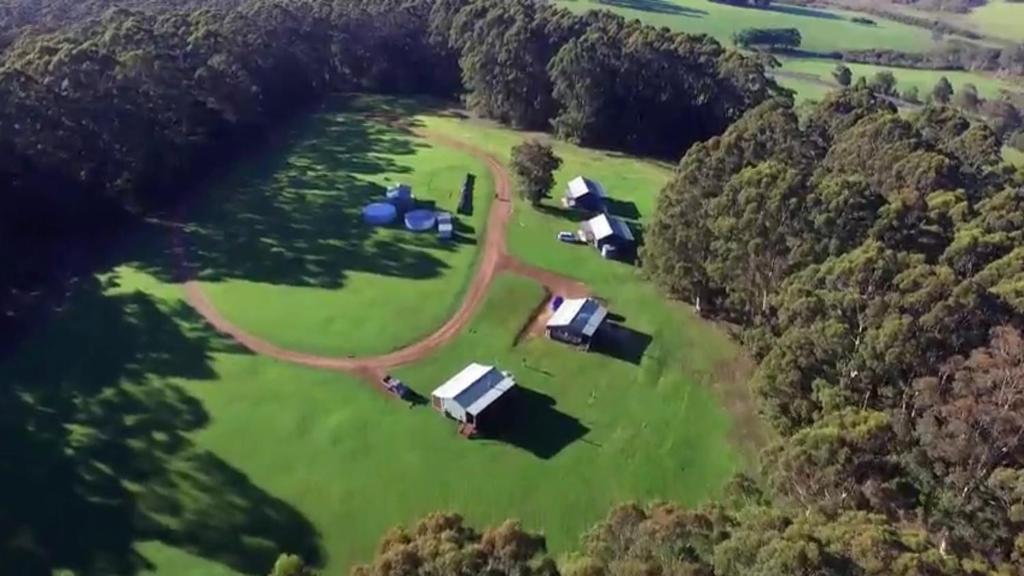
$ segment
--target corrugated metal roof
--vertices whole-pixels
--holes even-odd
[[[567,192],[568,197],[575,199],[586,195],[592,193],[600,197],[603,196],[603,190],[600,185],[596,182],[580,176],[572,180],[568,183]]]
[[[550,318],[547,323],[547,327],[555,327],[568,326],[576,316],[580,310],[587,301],[587,299],[565,299]]]
[[[511,376],[491,366],[474,363],[468,366],[432,393],[434,397],[453,400],[470,414],[477,415],[506,392],[515,386],[515,381]]]
[[[589,298],[585,299],[566,300],[547,323],[547,327],[567,327],[574,332],[581,334],[587,337],[592,337],[607,316],[608,311],[598,301]]]
[[[454,398],[481,378],[484,374],[493,369],[493,367],[476,363],[472,363],[458,373],[432,392],[432,396],[444,399],[450,399]]]

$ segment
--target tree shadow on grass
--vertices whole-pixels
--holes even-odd
[[[81,576],[123,576],[151,568],[135,548],[138,542],[157,540],[248,574],[264,574],[280,550],[294,550],[319,563],[323,558],[317,532],[310,522],[291,506],[262,490],[227,462],[195,445],[190,435],[206,426],[210,418],[199,401],[173,380],[214,380],[212,353],[245,353],[214,333],[182,302],[160,302],[141,292],[110,293],[94,279],[77,291],[64,312],[0,364],[0,556],[0,574],[35,576],[64,567]]]
[[[590,429],[575,418],[558,410],[554,398],[526,387],[517,387],[511,396],[495,407],[494,420],[489,422],[483,437],[506,443],[525,450],[542,459],[551,459],[568,446],[586,435]]]
[[[678,5],[666,0],[598,0],[600,4],[621,8],[647,12],[694,17],[702,17],[708,14],[703,10]]]
[[[391,108],[374,107],[363,115],[322,113],[302,121],[206,191],[207,196],[187,223],[186,252],[195,277],[206,282],[239,279],[269,284],[331,288],[342,288],[349,272],[357,271],[403,278],[421,279],[437,277],[447,268],[447,263],[428,251],[408,234],[386,233],[363,222],[362,211],[366,204],[382,200],[387,183],[380,175],[387,174],[398,180],[411,169],[397,160],[427,146],[413,138],[408,127],[392,127],[384,117],[410,118],[415,111],[396,105]],[[163,262],[144,262],[144,268],[166,280],[174,277]]]
[[[571,209],[561,206],[543,203],[535,205],[535,209],[543,214],[575,223],[579,223],[588,219],[588,214],[582,211]]]
[[[841,16],[825,11],[812,8],[792,5],[775,4],[771,4],[760,9],[773,12],[777,12],[797,16],[830,20],[846,20]]]

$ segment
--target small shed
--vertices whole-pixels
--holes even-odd
[[[432,392],[431,399],[432,406],[437,410],[462,423],[475,426],[479,425],[483,412],[516,387],[515,381],[510,373],[499,370],[493,366],[472,363]]]
[[[387,200],[399,210],[406,210],[411,208],[414,203],[414,198],[412,188],[410,185],[399,183],[388,188],[386,195]]]
[[[452,238],[454,230],[452,214],[447,212],[439,212],[437,215],[437,226],[439,238],[447,240]]]
[[[548,321],[546,325],[546,333],[550,339],[583,347],[588,349],[607,317],[609,311],[596,300],[591,298],[564,300]]]
[[[627,250],[633,247],[635,239],[631,230],[624,220],[607,214],[601,214],[582,223],[581,230],[587,241],[603,252],[606,246],[611,246],[618,250]]]
[[[579,176],[570,181],[567,186],[564,203],[568,207],[594,212],[602,212],[605,208],[604,200],[605,196],[604,190],[598,182]]]

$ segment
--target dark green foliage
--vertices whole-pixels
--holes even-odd
[[[548,197],[554,185],[554,172],[561,166],[562,161],[554,152],[550,145],[537,140],[530,140],[513,147],[511,155],[511,168],[516,177],[517,188],[521,196],[535,205],[539,204],[543,198]]]
[[[766,78],[764,68],[757,60],[724,49],[710,37],[687,35],[647,26],[612,15],[600,15],[584,34],[568,42],[552,60],[549,69],[560,111],[553,121],[554,128],[560,136],[585,145],[616,148],[655,155],[674,155],[695,142],[720,133],[746,110],[778,92],[778,87]]]
[[[869,83],[869,86],[875,91],[880,94],[888,96],[897,96],[896,86],[897,80],[893,73],[889,71],[881,71],[876,73]]]
[[[395,528],[383,537],[375,559],[369,564],[355,567],[352,572],[353,576],[403,576],[422,575],[473,576],[484,574],[495,576],[558,576],[557,566],[546,554],[544,537],[524,531],[517,521],[509,521],[481,533],[464,524],[463,518],[456,514],[434,513],[423,519],[410,530]]]
[[[738,46],[749,48],[762,46],[772,49],[796,49],[801,45],[802,37],[799,30],[795,28],[746,28],[733,35],[733,42]]]
[[[1011,560],[1019,527],[1001,502],[1017,496],[996,496],[989,489],[998,468],[1001,490],[1013,492],[1011,474],[1024,469],[1024,405],[1009,390],[1006,378],[1019,379],[1019,368],[1006,349],[1019,347],[1020,337],[997,326],[1024,320],[1024,191],[1001,161],[997,134],[949,107],[929,107],[906,119],[866,88],[833,94],[798,122],[787,102],[761,104],[718,137],[692,147],[659,198],[657,213],[648,230],[644,258],[648,272],[667,290],[748,327],[743,336],[762,360],[759,392],[765,414],[787,436],[766,452],[766,477],[776,494],[791,502],[832,513],[853,508],[923,518],[936,535],[995,564]],[[802,553],[777,558],[777,570],[802,570],[827,557],[804,546]]]
[[[832,76],[839,85],[843,87],[849,87],[852,82],[852,72],[850,68],[841,63],[836,65],[832,72]]]
[[[954,93],[953,87],[947,78],[943,75],[933,88],[931,95],[931,100],[939,104],[948,104],[950,101]]]

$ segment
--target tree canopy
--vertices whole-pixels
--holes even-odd
[[[933,538],[999,565],[1016,558],[1021,518],[1009,512],[1015,474],[1024,473],[1020,421],[1024,422],[1024,404],[1018,402],[1020,333],[1009,327],[1022,319],[1020,242],[1024,239],[1024,192],[1021,175],[1001,162],[997,135],[951,108],[929,108],[903,119],[890,104],[865,88],[844,90],[829,97],[800,120],[788,101],[774,100],[761,104],[719,136],[691,147],[660,196],[643,255],[648,273],[667,290],[746,327],[742,337],[761,359],[759,396],[765,413],[785,438],[765,453],[766,477],[773,493],[794,504],[832,514],[854,509],[903,518],[922,517]]]

